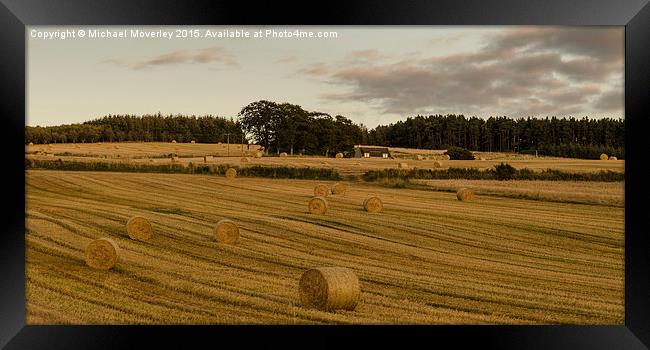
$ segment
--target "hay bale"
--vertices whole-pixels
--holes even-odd
[[[339,182],[337,182],[332,186],[331,193],[335,195],[344,195],[347,190],[347,185],[343,183]]]
[[[246,157],[242,157],[240,161],[242,163],[248,163],[250,162],[250,158]]]
[[[214,160],[213,156],[206,155],[205,157],[204,155],[204,159],[203,157],[205,163],[212,162]]]
[[[278,156],[282,157],[286,157],[289,155],[285,152],[283,152]]]
[[[383,204],[380,198],[376,196],[369,196],[369,197],[365,199],[363,204],[364,208],[367,212],[375,213],[384,211],[383,210]]]
[[[610,155],[609,160],[617,160],[617,157],[613,156],[611,156]]]
[[[336,153],[335,158],[340,159],[342,159],[344,157],[342,153]]]
[[[450,160],[450,156],[448,154],[444,154],[443,159],[446,160]]]
[[[604,153],[600,155],[600,160],[608,160],[609,158],[607,154]]]
[[[338,309],[349,310],[354,310],[359,303],[361,291],[358,277],[351,269],[340,267],[320,267],[306,271],[302,276],[299,282],[299,298],[302,305],[324,311],[330,311]]]
[[[330,194],[330,190],[328,186],[324,184],[319,184],[315,186],[314,191],[314,196],[326,197]]]
[[[233,179],[231,178],[236,178],[237,174],[237,173],[236,169],[232,168],[229,168],[225,173],[225,177],[228,178]]]
[[[194,140],[192,140],[191,143],[194,144],[197,142]]]
[[[146,241],[151,238],[152,232],[152,226],[150,222],[145,218],[141,216],[133,216],[127,223],[127,232],[130,238],[135,240],[142,241]]]
[[[320,196],[316,196],[311,199],[308,204],[309,212],[312,214],[318,214],[320,215],[325,214],[328,208],[328,203],[326,199],[324,197]]]
[[[398,168],[407,168],[409,167],[408,164],[409,163],[401,162],[399,163],[398,164]]]
[[[469,201],[474,199],[475,195],[474,191],[472,189],[466,188],[462,188],[457,191],[457,199],[461,201]]]
[[[171,143],[177,143],[177,141],[176,140],[172,140]]]
[[[231,244],[235,244],[239,237],[239,229],[237,225],[231,220],[225,219],[221,219],[217,224],[215,228],[214,235],[215,240],[220,243]]]
[[[28,142],[30,143],[27,145],[32,146],[34,145],[33,142]]]
[[[109,238],[101,238],[93,241],[85,248],[85,262],[90,267],[105,270],[109,270],[115,265],[118,260],[119,254],[119,248],[116,242]]]
[[[440,161],[435,161],[433,165],[436,168],[441,168],[443,165],[444,164]]]
[[[255,157],[258,158],[262,158],[263,156],[263,152],[259,151],[260,152],[256,152]]]

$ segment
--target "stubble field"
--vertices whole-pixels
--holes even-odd
[[[27,324],[143,324],[255,324],[353,323],[460,324],[620,324],[624,323],[624,208],[616,203],[584,204],[533,200],[481,194],[472,202],[457,201],[454,193],[424,189],[395,189],[351,181],[346,195],[329,197],[330,210],[323,216],[308,214],[307,205],[317,181],[244,178],[229,179],[204,175],[113,173],[31,170],[26,172]],[[316,266],[343,266],[352,269],[361,280],[361,302],[354,311],[327,312],[304,308],[298,301],[297,283],[303,271]],[[121,246],[120,260],[114,269],[107,271],[93,270],[84,264],[84,249],[93,238],[111,237]],[[214,225],[224,217],[239,223],[241,238],[236,245],[220,245],[211,238]],[[134,215],[143,215],[152,221],[155,235],[147,242],[132,241],[126,234],[125,223]],[[370,192],[383,198],[384,213],[368,214],[360,205]],[[595,191],[593,187],[574,189],[578,196]]]
[[[212,156],[207,164],[224,164],[238,166],[260,165],[274,167],[303,167],[332,168],[344,176],[358,177],[368,170],[378,170],[390,168],[398,168],[398,163],[407,163],[409,168],[434,168],[436,162],[442,162],[442,167],[489,169],[503,162],[507,163],[518,169],[526,168],[535,171],[554,169],[569,172],[597,172],[603,170],[623,172],[625,168],[625,160],[613,160],[609,161],[547,157],[502,153],[476,153],[486,160],[457,160],[445,161],[442,151],[395,148],[390,148],[395,159],[365,158],[348,158],[338,159],[320,156],[295,156],[282,157],[274,156],[254,157],[259,145],[244,145],[173,143],[150,142],[144,143],[128,142],[126,143],[108,143],[33,145],[26,147],[26,157],[45,160],[60,159],[64,161],[113,162],[124,162],[140,164],[172,164],[171,155],[179,156],[175,163],[184,164],[205,164],[204,156]],[[417,155],[424,155],[428,159],[422,160],[411,159]],[[247,157],[248,162],[242,162],[242,157]]]

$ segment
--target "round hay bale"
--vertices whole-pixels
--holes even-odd
[[[225,173],[225,177],[228,178],[236,178],[237,174],[237,173],[236,169],[233,168],[229,168]]]
[[[610,155],[609,160],[617,160],[617,157],[613,156],[611,156]]]
[[[130,238],[135,240],[142,241],[146,241],[151,238],[152,232],[152,226],[150,222],[145,218],[141,216],[133,216],[127,223],[127,232]]]
[[[194,140],[192,140],[191,143],[194,144],[197,142]]]
[[[109,238],[101,238],[93,241],[85,248],[85,262],[90,267],[105,270],[109,270],[115,265],[118,260],[119,254],[119,248],[116,242]]]
[[[607,154],[604,153],[600,155],[600,160],[608,160],[609,158]]]
[[[306,271],[302,276],[299,282],[299,298],[302,305],[324,311],[330,311],[338,309],[349,310],[354,310],[359,303],[361,291],[358,277],[351,269],[340,267],[320,267]]]
[[[368,212],[375,213],[384,211],[383,210],[383,204],[380,198],[376,196],[371,196],[367,198],[366,198],[363,203],[364,209]]]
[[[33,146],[34,145],[33,142],[29,142],[29,146]]]
[[[443,165],[444,164],[440,161],[435,161],[433,165],[434,165],[435,168],[441,168]]]
[[[475,195],[474,191],[472,189],[466,188],[462,188],[457,191],[457,199],[461,201],[469,201],[474,199]]]
[[[444,154],[443,157],[444,160],[450,160],[450,156],[448,154]]]
[[[398,164],[398,168],[407,168],[409,167],[408,164],[409,163],[401,162],[399,163]]]
[[[255,155],[256,158],[262,158],[263,156],[263,152],[257,152]]]
[[[347,185],[343,183],[339,182],[337,182],[332,186],[331,193],[335,195],[344,195],[347,190]]]
[[[320,196],[316,196],[311,199],[308,204],[309,212],[312,214],[318,214],[320,215],[325,214],[328,208],[328,204],[326,199],[325,198]]]
[[[324,184],[319,184],[315,186],[314,191],[314,196],[321,197],[326,197],[330,194],[330,190],[328,186]]]
[[[285,152],[283,152],[278,156],[282,157],[286,157],[289,155]]]
[[[215,240],[220,243],[231,244],[235,244],[239,237],[239,229],[237,225],[231,220],[225,219],[221,219],[217,224],[215,228],[214,235]]]
[[[246,157],[242,157],[240,161],[242,163],[248,163],[250,162],[250,158]]]
[[[176,140],[172,140],[171,143],[177,143],[177,141]]]
[[[340,159],[342,159],[344,157],[342,153],[336,153],[335,158]]]

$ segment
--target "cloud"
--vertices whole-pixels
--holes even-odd
[[[237,67],[239,66],[233,55],[223,48],[214,46],[202,49],[190,50],[178,50],[166,53],[144,60],[134,62],[130,62],[118,59],[110,58],[101,62],[112,64],[137,70],[161,66],[183,64],[205,64],[213,62],[219,62],[229,66]]]
[[[337,92],[321,95],[324,100],[332,102],[364,102],[376,107],[380,112],[407,115],[424,112],[435,113],[462,113],[486,116],[493,115],[525,116],[546,115],[559,116],[581,114],[602,115],[607,112],[622,115],[622,87],[611,82],[623,79],[623,32],[622,28],[523,27],[485,36],[485,44],[473,51],[440,56],[418,57],[394,57],[393,63],[385,59],[386,55],[376,50],[354,51],[340,62],[329,64],[320,63],[303,68],[301,72],[340,86]],[[350,57],[364,60],[355,62]]]
[[[594,104],[596,108],[601,109],[605,111],[620,111],[624,110],[624,96],[617,90],[612,90],[607,92],[606,92],[599,96],[596,100],[595,104]]]
[[[283,57],[278,59],[273,62],[275,63],[294,63],[298,62],[298,58],[295,56],[286,56],[288,57]]]
[[[320,76],[331,73],[331,69],[326,64],[322,63],[314,63],[302,68],[297,72],[307,75]]]

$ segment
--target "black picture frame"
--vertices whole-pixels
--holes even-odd
[[[266,347],[345,345],[362,344],[366,346],[395,344],[410,346],[451,344],[455,347],[475,346],[507,349],[647,349],[650,345],[650,267],[647,222],[644,218],[644,198],[648,185],[644,182],[643,159],[647,147],[642,133],[648,129],[650,90],[650,7],[647,0],[582,0],[569,2],[560,0],[424,1],[358,1],[353,3],[337,0],[320,3],[267,2],[260,4],[232,1],[160,1],[0,0],[0,81],[2,96],[0,100],[4,128],[3,147],[7,164],[3,189],[7,194],[0,249],[0,346],[8,349],[75,348],[112,348],[162,345],[184,347],[197,341],[207,341],[210,346],[223,346],[230,339],[240,346],[254,343]],[[625,25],[625,116],[626,120],[625,207],[625,324],[594,326],[561,325],[555,326],[347,326],[325,327],[261,326],[25,326],[25,242],[24,235],[25,179],[23,170],[24,160],[26,25],[106,25],[110,24],[127,25],[252,25],[256,24],[331,25]]]

